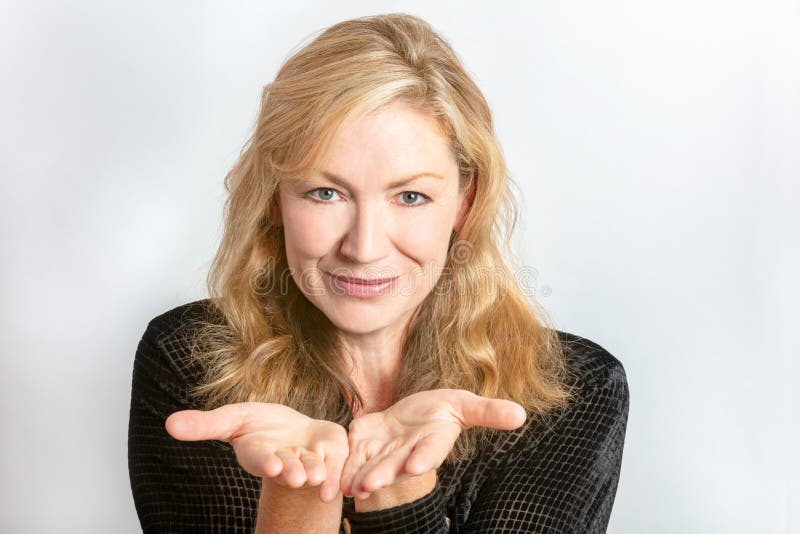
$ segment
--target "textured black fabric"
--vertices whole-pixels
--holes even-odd
[[[546,423],[527,423],[515,431],[501,432],[492,447],[456,465],[444,464],[438,469],[435,490],[416,501],[387,510],[355,513],[352,499],[346,497],[342,511],[353,532],[410,533],[446,532],[483,533],[535,532],[540,533],[598,533],[606,530],[618,483],[628,412],[628,387],[623,365],[599,345],[578,336],[558,331],[577,392],[577,400]],[[200,369],[190,361],[186,333],[197,318],[207,318],[207,300],[185,304],[158,316],[149,323],[136,351],[133,373],[128,442],[129,475],[137,512],[144,532],[253,532],[261,481],[240,468],[230,445],[220,441],[183,442],[172,439],[164,428],[165,417],[177,410],[203,408],[189,398],[188,389],[200,379]]]

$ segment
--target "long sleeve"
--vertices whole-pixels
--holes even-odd
[[[437,479],[436,485],[430,493],[414,501],[391,508],[366,512],[355,512],[351,498],[345,501],[343,509],[343,517],[349,521],[352,534],[397,534],[426,533],[435,534],[448,532],[449,521],[446,517],[444,504],[442,487]]]
[[[343,515],[350,521],[353,533],[434,533],[438,532],[491,533],[514,533],[593,534],[606,532],[619,480],[629,405],[629,392],[625,370],[621,363],[601,347],[587,339],[561,332],[575,389],[575,401],[546,421],[532,419],[520,429],[502,435],[493,447],[480,456],[457,465],[445,465],[440,468],[436,487],[431,493],[413,502],[389,509],[356,514],[346,499]]]
[[[442,465],[437,471],[437,485],[428,495],[398,507],[370,512],[355,512],[352,499],[345,499],[342,513],[354,534],[374,532],[411,534],[452,532],[483,533],[603,533],[607,527],[619,480],[629,403],[628,385],[623,365],[600,346],[584,338],[559,331],[570,373],[570,385],[576,388],[575,400],[545,422],[532,418],[520,429],[503,433],[485,450],[459,463]],[[172,412],[187,409],[202,409],[188,393],[203,375],[191,358],[187,340],[188,328],[198,319],[209,319],[203,300],[177,307],[150,321],[138,345],[133,368],[128,444],[129,475],[136,509],[144,532],[216,532],[249,533],[254,530],[261,482],[241,468],[230,445],[217,441],[182,442],[170,437],[163,424]]]
[[[137,347],[133,369],[128,442],[128,463],[130,480],[135,506],[144,532],[230,532],[249,533],[253,530],[261,482],[240,468],[231,447],[219,441],[184,442],[173,439],[165,430],[164,423],[168,415],[179,410],[200,408],[190,400],[189,391],[191,373],[186,348],[178,341],[182,338],[176,331],[178,319],[175,315],[164,314],[150,322]]]
[[[563,412],[549,427],[532,425],[513,448],[506,454],[481,487],[462,532],[471,533],[508,533],[515,532],[592,534],[606,531],[619,479],[629,404],[629,393],[624,367],[612,357],[593,373],[597,380],[584,384],[576,401]]]

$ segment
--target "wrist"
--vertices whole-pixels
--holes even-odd
[[[298,498],[309,498],[315,496],[319,499],[319,486],[311,486],[305,485],[298,488],[294,488],[278,483],[273,478],[262,477],[261,482],[261,491],[262,495],[279,497],[284,498],[292,496]]]
[[[321,500],[319,494],[320,486],[306,486],[299,488],[293,488],[281,485],[268,478],[262,478],[261,490],[258,509],[255,532],[261,534],[291,532],[305,533],[338,532],[341,516],[343,497],[341,491],[333,501],[326,503]]]
[[[424,474],[411,477],[395,483],[390,486],[375,491],[366,499],[354,499],[355,508],[356,512],[365,512],[386,509],[412,502],[423,497],[435,489],[437,478],[435,469]]]

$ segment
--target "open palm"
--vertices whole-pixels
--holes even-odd
[[[440,389],[421,392],[408,396],[382,412],[371,413],[354,419],[349,427],[349,455],[343,470],[341,487],[345,494],[364,499],[377,490],[409,477],[423,474],[438,467],[443,463],[463,429],[472,426],[482,426],[505,430],[517,428],[523,424],[526,418],[525,410],[518,404],[507,400],[486,398],[464,390]]]
[[[166,429],[174,438],[187,441],[206,440],[220,440],[230,443],[241,466],[252,475],[269,479],[286,487],[320,486],[320,498],[325,502],[330,502],[338,495],[342,469],[348,454],[348,443],[347,432],[342,426],[332,422],[313,419],[284,405],[270,403],[247,402],[225,405],[210,411],[188,410],[173,413],[166,419]]]

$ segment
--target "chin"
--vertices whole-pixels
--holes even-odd
[[[352,336],[363,336],[376,333],[390,325],[384,324],[374,324],[374,325],[359,323],[335,323],[338,332]]]
[[[339,305],[333,313],[325,313],[339,329],[344,331],[365,333],[381,329],[392,324],[394,318],[394,314],[390,314],[378,307],[368,306],[358,303],[355,306],[351,305]]]
[[[354,299],[350,302],[330,302],[320,308],[336,327],[343,332],[354,334],[366,334],[390,327],[403,319],[406,315],[405,310],[389,309],[389,306],[397,305],[386,301],[380,302],[373,300],[362,300]]]

